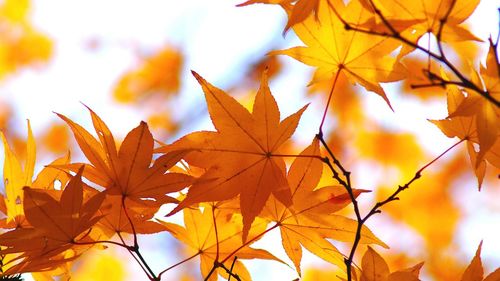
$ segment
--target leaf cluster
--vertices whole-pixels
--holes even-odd
[[[289,16],[284,32],[293,30],[304,45],[270,52],[268,56],[285,55],[315,68],[310,84],[314,87],[327,81],[327,96],[317,134],[310,137],[311,143],[306,148],[295,149],[288,145],[308,104],[283,119],[268,84],[270,73],[266,68],[260,75],[260,84],[250,110],[225,91],[211,84],[195,71],[191,72],[202,88],[214,130],[192,132],[171,143],[156,142],[147,122],[141,122],[119,142],[99,115],[89,108],[94,133],[62,114],[56,113],[69,127],[86,161],[73,163],[69,154],[55,160],[35,175],[36,155],[35,142],[29,123],[24,166],[11,149],[5,135],[1,134],[5,152],[4,171],[5,194],[0,198],[0,211],[5,215],[0,224],[6,231],[0,235],[1,278],[16,278],[22,273],[42,272],[42,276],[59,275],[70,279],[72,263],[91,248],[105,249],[110,246],[125,249],[139,265],[149,280],[160,280],[173,269],[198,257],[203,280],[216,281],[219,275],[229,280],[252,280],[241,259],[271,260],[287,264],[267,249],[259,249],[251,245],[275,230],[280,233],[282,247],[298,275],[302,276],[301,263],[304,249],[341,269],[340,280],[419,280],[420,263],[410,268],[391,272],[386,261],[369,246],[358,267],[355,261],[357,249],[363,244],[389,247],[366,226],[366,222],[421,178],[424,171],[455,147],[465,142],[480,190],[488,165],[500,169],[500,82],[500,66],[498,58],[498,40],[489,39],[485,64],[471,62],[466,72],[450,58],[445,43],[457,41],[481,41],[462,24],[473,12],[479,1],[454,0],[440,1],[423,0],[405,4],[395,0],[287,0],[281,1],[251,0],[238,5],[243,6],[258,3],[279,4]],[[460,140],[417,170],[407,182],[398,186],[372,206],[362,207],[358,198],[371,191],[355,187],[351,173],[333,146],[323,126],[332,121],[328,112],[342,84],[356,84],[382,98],[391,110],[396,110],[383,87],[384,83],[412,80],[405,61],[418,51],[428,59],[427,67],[422,69],[424,84],[412,84],[413,89],[440,87],[447,96],[448,114],[443,120],[430,120],[448,137]],[[121,100],[136,99],[137,92],[166,91],[170,96],[180,85],[175,77],[160,75],[156,68],[173,67],[178,73],[182,60],[178,53],[167,48],[125,76],[115,93]],[[186,248],[187,257],[159,272],[154,271],[140,247],[137,235],[158,233],[166,231]],[[483,270],[480,259],[481,243],[476,255],[462,277],[462,281],[483,280]],[[420,39],[427,35],[436,37],[436,50],[422,46]],[[499,280],[498,269],[484,280]],[[348,244],[348,252],[339,251],[339,242]],[[169,219],[180,214],[184,217],[181,224]],[[165,206],[172,210],[165,216],[159,216]],[[346,207],[352,208],[353,215],[349,216]]]

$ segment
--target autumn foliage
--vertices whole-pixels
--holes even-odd
[[[465,175],[475,175],[475,182],[466,181],[468,193],[498,189],[500,162],[500,91],[499,34],[479,39],[464,23],[475,10],[480,0],[431,0],[407,1],[385,0],[251,0],[237,4],[242,11],[249,5],[270,4],[279,6],[289,17],[282,34],[287,38],[293,31],[302,43],[290,48],[270,50],[265,57],[259,57],[239,84],[228,90],[221,89],[193,70],[192,75],[199,85],[198,95],[203,95],[213,129],[190,132],[189,123],[155,109],[127,133],[112,131],[106,123],[113,118],[104,112],[96,113],[82,100],[81,112],[88,112],[92,126],[82,126],[66,112],[55,112],[60,121],[42,136],[34,136],[28,120],[26,138],[16,139],[5,120],[10,113],[0,113],[1,135],[4,149],[3,190],[1,197],[0,272],[4,281],[31,273],[35,280],[82,280],[78,268],[95,256],[119,249],[127,251],[131,261],[140,266],[144,280],[167,280],[189,278],[214,281],[221,277],[227,280],[252,280],[253,273],[244,265],[252,258],[284,268],[293,268],[297,280],[413,281],[433,278],[437,280],[490,281],[500,280],[500,268],[486,274],[481,261],[481,249],[499,241],[471,241],[478,248],[470,263],[442,253],[451,250],[460,213],[451,197],[452,186]],[[181,87],[181,73],[188,61],[180,48],[166,45],[154,54],[141,57],[140,62],[118,79],[112,94],[117,101],[133,106],[149,107],[159,100],[174,101]],[[35,31],[26,18],[29,1],[4,1],[0,9],[0,78],[50,59],[52,41]],[[455,143],[431,156],[411,133],[392,130],[372,119],[363,107],[364,92],[381,100],[390,112],[397,112],[400,100],[438,100],[447,110],[440,120],[428,120],[427,125],[434,126]],[[308,85],[303,85],[309,103],[297,105],[292,114],[282,114],[275,95],[269,85],[283,70],[282,63],[293,59],[308,66],[313,72]],[[163,231],[182,246],[182,252],[164,250],[177,256],[175,265],[163,264],[163,270],[156,270],[140,242]],[[406,241],[406,249],[387,250],[397,242],[380,238],[385,233],[371,224],[372,219],[381,217],[408,227],[422,239],[420,255],[409,251],[413,241]],[[305,251],[330,264],[327,268],[303,267]],[[37,160],[36,141],[39,137],[45,150],[59,155],[49,162]],[[363,186],[363,178],[376,177],[377,169],[387,172],[374,186]],[[298,136],[308,144],[296,140],[298,127],[303,124],[316,130],[314,134]],[[459,45],[464,42],[485,50],[484,54],[471,54]],[[273,235],[279,239],[270,248],[253,245]],[[188,263],[195,263],[202,275],[190,273]],[[360,170],[355,164],[363,161],[376,164]],[[235,99],[231,91],[252,93]],[[307,111],[318,111],[315,118],[305,117]],[[164,135],[182,135],[172,142]],[[299,97],[287,96],[293,106]],[[409,93],[396,93],[400,87]],[[284,255],[276,254],[276,245]],[[68,138],[78,146],[72,148]]]

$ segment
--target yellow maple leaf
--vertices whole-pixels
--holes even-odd
[[[195,72],[192,72],[202,86],[208,106],[209,113],[217,132],[205,131],[192,133],[182,138],[171,145],[159,150],[169,149],[174,150],[193,150],[185,158],[191,164],[208,170],[203,177],[205,180],[197,182],[191,186],[186,197],[171,213],[172,214],[195,203],[228,200],[239,195],[241,211],[243,218],[243,239],[245,239],[253,221],[258,216],[271,194],[286,205],[291,205],[291,196],[286,176],[286,168],[285,163],[280,154],[281,147],[292,135],[306,106],[280,122],[280,112],[268,86],[266,74],[263,74],[260,88],[256,96],[252,113],[223,91],[211,85]]]
[[[270,55],[287,55],[308,65],[317,67],[311,83],[317,82],[335,77],[341,72],[346,75],[352,83],[358,83],[368,90],[380,95],[390,107],[391,105],[380,83],[397,81],[405,77],[404,67],[389,55],[400,45],[396,41],[382,37],[378,37],[351,30],[345,30],[343,22],[337,18],[337,14],[356,23],[361,23],[370,16],[358,1],[351,1],[346,7],[341,0],[331,0],[319,2],[318,19],[311,15],[304,22],[294,25],[293,29],[298,36],[306,46],[294,47],[286,50],[272,51]]]

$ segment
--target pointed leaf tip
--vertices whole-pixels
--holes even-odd
[[[196,71],[192,70],[191,71],[192,75],[199,81],[200,81],[200,79],[204,80]]]

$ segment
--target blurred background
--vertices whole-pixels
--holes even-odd
[[[212,128],[201,88],[189,72],[193,69],[211,83],[228,92],[246,105],[251,105],[263,68],[269,67],[271,90],[279,105],[282,118],[294,112],[306,103],[310,103],[290,146],[299,153],[309,143],[317,132],[331,82],[308,86],[313,69],[290,58],[265,56],[269,51],[302,45],[292,31],[282,34],[287,19],[283,9],[274,5],[236,6],[240,1],[226,0],[147,1],[119,0],[2,0],[0,4],[0,128],[19,157],[23,157],[27,131],[26,120],[30,120],[37,144],[37,170],[70,150],[74,161],[83,158],[68,128],[53,112],[62,113],[91,131],[92,127],[88,112],[82,103],[93,109],[108,125],[116,138],[121,139],[142,120],[148,123],[156,140],[170,142],[189,132]],[[487,273],[500,266],[500,193],[497,170],[490,166],[480,193],[465,148],[463,144],[425,171],[422,178],[401,195],[401,200],[384,207],[383,213],[369,220],[368,227],[392,249],[376,249],[388,262],[392,270],[406,268],[425,260],[422,275],[424,280],[457,280],[473,256],[479,243],[483,241],[482,259]],[[457,141],[446,137],[427,119],[444,119],[447,115],[445,90],[433,88],[411,90],[409,85],[423,77],[420,71],[428,58],[415,54],[405,58],[404,62],[412,71],[413,81],[383,85],[395,111],[390,110],[381,98],[341,79],[335,92],[325,127],[331,147],[352,174],[355,187],[374,190],[358,199],[364,211],[412,177],[417,170]],[[111,248],[104,251],[93,251],[74,264],[75,280],[142,280],[144,274],[126,252]],[[457,42],[446,45],[450,52],[458,51],[457,59],[477,65],[485,59],[488,37],[498,34],[498,2],[482,1],[467,23],[475,35],[486,42],[482,43]],[[183,259],[183,246],[165,233],[141,238],[141,245],[156,272]],[[292,280],[298,277],[293,268],[278,263],[246,261],[254,280]],[[305,280],[330,280],[334,267],[305,252],[302,266]],[[165,275],[166,280],[200,280],[198,262],[194,260]],[[254,246],[265,248],[290,264],[278,241],[280,233],[272,233]],[[333,183],[325,171],[324,185]],[[347,254],[348,245],[338,245]]]

